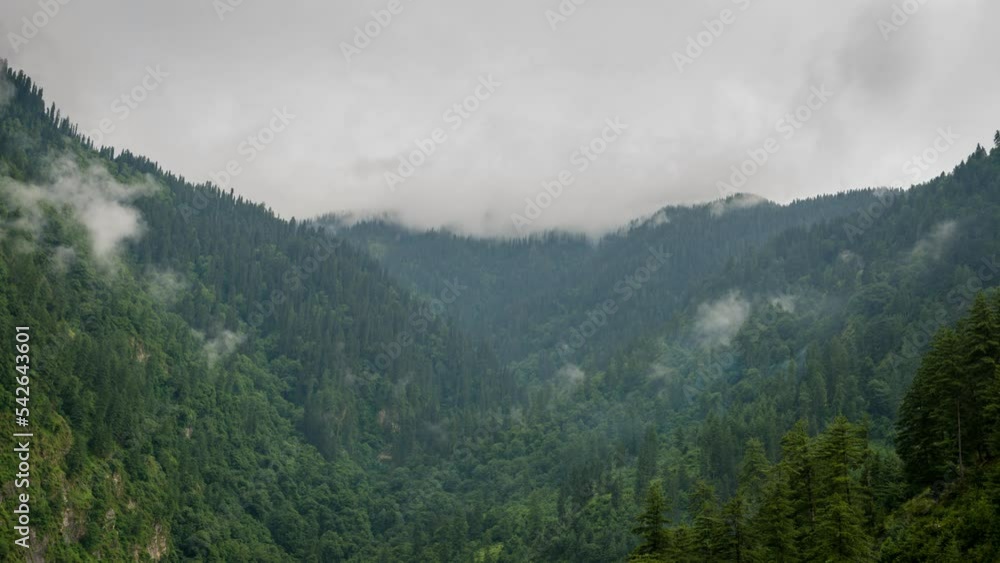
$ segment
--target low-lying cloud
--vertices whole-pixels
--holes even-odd
[[[719,217],[727,213],[735,210],[752,208],[763,203],[767,203],[768,199],[752,194],[737,194],[726,199],[715,201],[710,204],[710,212],[713,217]]]
[[[154,299],[162,304],[171,305],[175,303],[189,286],[188,280],[178,273],[169,269],[152,269],[147,273],[148,292]]]
[[[878,21],[891,19],[898,0],[849,0],[837,3],[754,2],[680,74],[673,59],[731,0],[700,2],[589,2],[553,31],[544,13],[559,1],[512,0],[504,3],[471,3],[455,0],[410,6],[348,63],[341,49],[385,2],[244,2],[221,21],[204,3],[107,0],[59,13],[58,27],[48,27],[10,59],[42,85],[47,96],[86,132],[114,113],[110,105],[139,84],[148,65],[175,69],[147,100],[116,123],[105,143],[154,157],[165,167],[195,181],[205,181],[239,155],[242,142],[266,125],[273,107],[295,108],[296,123],[246,165],[232,187],[242,196],[265,203],[284,216],[308,217],[329,211],[396,212],[405,224],[418,228],[448,226],[475,234],[513,233],[509,217],[574,162],[573,157],[608,117],[621,117],[630,130],[574,180],[530,228],[607,232],[671,204],[707,203],[719,197],[717,182],[776,130],[774,125],[808,101],[810,88],[825,85],[835,93],[740,189],[782,203],[819,193],[909,181],[902,167],[932,143],[939,127],[951,127],[962,135],[921,177],[929,178],[952,168],[979,143],[990,144],[1000,115],[995,55],[1000,39],[995,32],[1000,3],[969,0],[929,2],[902,27],[885,36]],[[382,174],[443,123],[449,135],[413,176],[392,192]],[[491,73],[504,85],[453,132],[443,115],[476,89],[478,77]],[[0,33],[17,32],[16,24],[38,9],[36,2],[0,2]],[[65,53],[73,53],[73,69],[67,69]],[[937,40],[960,35],[963,41]]]
[[[957,233],[958,225],[956,221],[952,220],[947,220],[939,223],[934,226],[929,234],[917,242],[912,250],[910,255],[913,260],[936,260],[940,259]]]
[[[6,193],[22,213],[18,219],[3,226],[4,231],[14,230],[28,234],[34,240],[42,230],[46,221],[46,208],[69,212],[85,228],[90,252],[102,265],[109,266],[124,243],[141,237],[144,228],[141,213],[130,204],[137,197],[156,188],[148,181],[127,185],[119,182],[103,167],[95,165],[82,170],[68,157],[56,161],[49,170],[50,182],[34,185],[28,185],[9,179],[0,178],[0,190]]]
[[[57,274],[66,274],[76,261],[78,257],[75,249],[69,246],[58,246],[53,252],[51,259],[53,269]]]
[[[573,385],[582,382],[585,377],[585,373],[576,364],[566,364],[557,371],[556,375],[560,380]]]
[[[719,346],[728,345],[746,321],[750,312],[750,303],[737,291],[733,291],[718,300],[699,305],[694,325],[695,334],[700,344],[709,348]]]
[[[223,330],[213,338],[206,340],[203,345],[203,350],[211,367],[219,361],[229,356],[247,339],[245,334],[227,330]],[[206,338],[203,334],[195,332],[201,338]]]
[[[770,304],[783,310],[790,313],[795,313],[797,297],[791,294],[784,293],[779,295],[775,296],[770,299]]]

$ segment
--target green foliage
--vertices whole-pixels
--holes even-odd
[[[1000,468],[988,447],[987,436],[996,431],[996,420],[982,419],[982,412],[993,408],[992,378],[975,393],[966,393],[961,385],[982,385],[981,378],[965,379],[979,365],[985,365],[984,374],[995,367],[989,360],[1000,360],[1000,351],[994,345],[995,321],[999,303],[980,294],[956,330],[944,327],[935,339],[901,411],[900,451],[913,487],[923,489],[929,474],[942,479],[901,506],[902,466],[870,445],[865,428],[838,416],[818,436],[810,437],[802,420],[782,438],[782,459],[771,467],[758,440],[749,441],[737,491],[720,511],[713,489],[702,481],[696,484],[691,496],[693,550],[697,561],[960,561],[993,561],[1000,552],[997,518]],[[959,433],[957,417],[952,420],[949,398],[984,397],[965,414],[982,425],[961,434],[964,443],[984,444],[967,466],[960,465],[949,475],[936,474],[933,468],[955,463],[958,439],[942,440],[950,432]],[[669,545],[651,550],[647,539],[638,554],[670,560]],[[646,538],[650,535],[645,512],[636,531]],[[688,528],[680,525],[669,533],[674,537],[688,534]],[[950,368],[964,359],[968,363],[962,368]],[[934,416],[932,410],[941,406],[942,415]]]
[[[964,476],[966,471],[994,460],[1000,452],[1000,423],[1000,332],[1000,292],[990,301],[983,293],[977,296],[968,317],[962,320],[955,330],[945,329],[936,336],[900,409],[898,445],[910,482],[919,489],[938,482]]]
[[[641,537],[642,543],[633,551],[632,558],[641,561],[646,556],[666,553],[670,549],[669,537],[665,528],[667,521],[665,514],[667,507],[662,494],[661,484],[655,480],[649,487],[647,492],[643,511],[638,518],[633,533]]]

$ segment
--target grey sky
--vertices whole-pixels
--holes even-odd
[[[115,127],[104,143],[146,155],[193,181],[207,180],[234,160],[241,171],[227,186],[252,199],[263,201],[285,216],[309,216],[328,211],[397,212],[403,221],[420,227],[447,225],[478,233],[513,232],[512,214],[525,215],[525,198],[534,199],[565,170],[574,178],[526,229],[561,227],[599,232],[668,204],[711,200],[726,194],[716,185],[771,136],[778,147],[740,189],[779,201],[847,188],[910,184],[950,169],[979,143],[988,144],[1000,123],[995,29],[1000,4],[984,0],[866,1],[721,0],[686,2],[587,0],[563,21],[553,28],[545,11],[559,12],[560,0],[510,0],[503,2],[401,0],[389,23],[347,62],[342,49],[390,0],[326,2],[245,0],[220,16],[213,1],[68,0],[26,43],[12,39],[48,0],[7,0],[0,8],[0,53],[39,81],[45,93],[84,130],[97,130],[103,118]],[[726,8],[732,11],[720,34],[680,71],[673,57]],[[399,156],[417,150],[416,138],[436,148],[409,178],[390,189],[385,172],[399,173]],[[596,157],[584,171],[575,151],[600,136],[615,117],[627,127]],[[148,67],[165,73],[132,109],[114,101],[142,84]],[[494,83],[467,118],[444,112],[476,92],[481,80]],[[818,108],[791,135],[783,116],[809,100]],[[272,123],[281,128],[261,150],[240,143]],[[915,10],[897,30],[879,29],[879,19],[892,24],[893,6]],[[936,145],[936,161],[925,170],[908,159]],[[824,104],[810,99],[811,88],[825,86],[832,94]],[[284,108],[291,117],[271,119]],[[438,127],[446,139],[432,141]]]

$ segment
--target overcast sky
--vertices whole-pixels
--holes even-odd
[[[397,0],[319,2],[246,0],[64,0],[53,17],[39,15],[46,0],[5,0],[0,7],[1,54],[34,77],[52,100],[86,132],[111,124],[103,143],[144,154],[193,181],[204,181],[235,163],[241,172],[225,184],[249,198],[266,202],[283,216],[306,217],[329,211],[396,212],[409,224],[425,227],[446,225],[477,233],[512,232],[512,213],[527,217],[525,198],[538,199],[544,182],[573,178],[523,229],[563,227],[596,233],[668,204],[707,201],[727,194],[719,186],[753,151],[772,150],[740,190],[778,201],[865,186],[904,185],[948,171],[978,144],[988,145],[1000,123],[997,23],[1000,3],[983,0],[868,1],[720,0],[693,2],[574,0],[556,0]],[[385,174],[400,174],[400,158],[418,149],[416,141],[435,150],[400,183]],[[926,150],[935,161],[925,169],[910,159]],[[784,116],[807,103],[814,105],[793,124]],[[592,158],[574,154],[583,145],[593,145]],[[22,17],[45,23],[35,31]],[[689,47],[701,32],[701,52]],[[456,103],[475,109],[448,112]],[[257,149],[244,141],[258,134]]]

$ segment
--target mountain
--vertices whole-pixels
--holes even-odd
[[[3,520],[28,517],[26,528],[4,527],[0,550],[3,560],[402,561],[950,561],[992,561],[1000,557],[997,416],[1000,400],[1000,303],[994,290],[1000,273],[1000,148],[978,149],[950,173],[910,189],[864,189],[779,205],[744,194],[700,206],[669,207],[597,239],[553,232],[519,239],[474,238],[447,231],[414,232],[389,220],[283,219],[264,206],[208,184],[194,185],[145,157],[95,145],[52,105],[28,76],[3,65],[0,99],[0,324],[9,336],[0,356],[13,370],[0,391],[15,415],[3,418],[6,435],[29,431],[30,475],[22,479],[14,445],[2,452]]]
[[[443,279],[458,278],[471,287],[465,296],[455,303],[457,318],[467,330],[496,339],[499,354],[508,361],[548,350],[557,352],[572,330],[587,320],[587,314],[611,297],[629,302],[622,312],[609,316],[601,344],[603,353],[666,323],[689,298],[690,290],[728,261],[744,255],[786,230],[836,219],[878,201],[878,191],[866,190],[809,199],[785,207],[741,194],[705,206],[664,208],[649,218],[593,241],[581,235],[554,232],[517,239],[487,239],[464,236],[446,231],[413,232],[386,220],[369,220],[347,225],[335,215],[320,219],[339,236],[380,259],[392,275],[407,282],[417,292],[433,294]],[[569,356],[577,360],[587,352],[575,349]],[[657,268],[646,277],[642,268]]]
[[[388,484],[387,475],[420,447],[446,447],[441,431],[460,436],[465,419],[504,401],[505,376],[485,342],[464,337],[424,302],[399,288],[377,264],[307,224],[279,219],[269,209],[209,186],[194,186],[144,158],[94,147],[54,108],[44,106],[43,93],[25,74],[4,67],[4,77],[14,92],[3,108],[0,141],[3,200],[3,313],[8,331],[15,324],[32,327],[32,418],[38,458],[31,544],[33,556],[59,560],[99,555],[110,559],[158,558],[368,560],[381,550],[374,538],[380,526],[390,526],[392,509],[363,506],[361,501]],[[387,362],[379,358],[402,335],[409,336]],[[2,549],[14,556],[13,531],[7,527]],[[13,405],[13,380],[4,381],[5,404]],[[2,467],[11,470],[17,461],[8,449]],[[7,347],[4,358],[13,366],[14,347]],[[391,508],[393,494],[385,493],[383,503]]]

